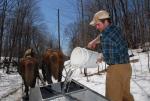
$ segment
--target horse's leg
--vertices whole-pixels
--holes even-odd
[[[27,85],[25,88],[26,96],[28,96],[29,87]]]
[[[60,82],[61,90],[63,90],[63,84],[64,86],[63,82],[61,82],[62,77],[62,73],[64,66],[60,66],[58,74],[58,82]]]
[[[61,82],[62,76],[62,72],[59,72],[58,75],[58,82]]]
[[[34,88],[36,83],[36,76],[35,76],[32,82],[31,87],[32,88]]]
[[[51,79],[52,75],[51,72],[47,72],[47,74],[46,78],[48,82],[48,84],[54,83],[52,81],[52,77]]]
[[[51,67],[50,66],[46,66],[46,80],[48,81],[48,85],[49,84],[53,83],[52,80],[51,76],[52,78]]]
[[[42,68],[41,66],[42,72],[42,73],[44,81],[46,81],[46,66],[43,62],[42,64]]]
[[[37,77],[39,78],[43,85],[46,85],[43,77],[42,76],[42,75],[39,71]]]
[[[29,96],[28,91],[29,91],[29,87],[25,84],[25,96],[23,96],[23,99],[28,100],[29,100]]]
[[[64,66],[60,66],[58,76],[58,82],[61,82],[62,77],[62,73]]]

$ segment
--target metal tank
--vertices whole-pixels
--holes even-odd
[[[41,87],[37,87],[33,88],[30,90],[29,101],[108,101],[105,97],[88,88],[74,80],[72,80],[67,88],[68,89],[61,90],[64,89],[60,87],[63,87],[64,83],[64,82],[59,83],[55,83],[53,84]]]

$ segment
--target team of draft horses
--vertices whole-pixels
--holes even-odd
[[[51,84],[52,82],[52,77],[51,79],[52,75],[59,83],[61,81],[63,68],[64,66],[64,53],[63,55],[62,51],[58,50],[47,49],[43,54],[41,60],[40,58],[40,63],[39,60],[36,56],[35,51],[34,53],[33,49],[27,49],[25,52],[24,56],[20,59],[20,61],[18,71],[22,78],[25,86],[25,97],[29,98],[28,97],[28,94],[30,86],[31,88],[35,87],[36,82],[36,78],[39,77],[43,82],[47,81],[48,84]],[[42,79],[39,72],[39,68],[41,68],[43,77]]]

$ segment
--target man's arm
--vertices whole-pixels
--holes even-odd
[[[93,42],[97,44],[100,43],[100,35],[99,35],[92,41],[95,41]]]
[[[96,44],[100,43],[100,35],[98,35],[95,39],[90,42],[89,42],[87,47],[90,48],[95,48],[96,46]]]

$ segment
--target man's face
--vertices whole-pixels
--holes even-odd
[[[103,31],[105,27],[104,25],[105,24],[99,21],[95,26],[97,30],[99,30],[101,33]]]

